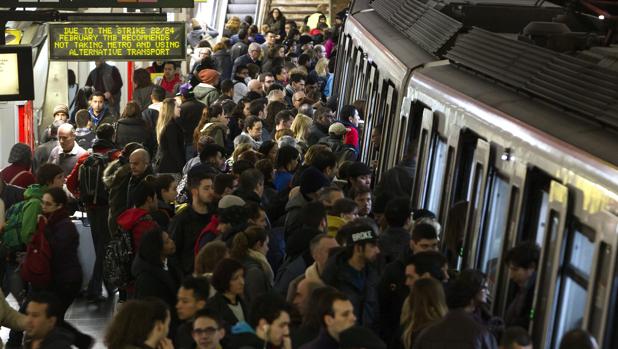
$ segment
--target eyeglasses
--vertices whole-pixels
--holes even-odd
[[[218,329],[214,327],[207,327],[205,328],[196,328],[192,330],[192,333],[196,335],[203,335],[205,334],[210,336],[211,335],[212,335],[218,331]]]

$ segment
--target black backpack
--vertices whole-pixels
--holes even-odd
[[[78,176],[80,198],[80,202],[87,205],[108,204],[108,192],[103,182],[103,173],[108,164],[111,160],[111,151],[109,153],[105,155],[97,153],[90,154],[86,160],[81,165],[79,169]]]
[[[134,249],[132,241],[133,231],[128,231],[118,228],[117,232],[112,238],[105,248],[103,262],[103,278],[106,284],[113,288],[121,288],[125,287],[134,279],[131,273],[131,268],[134,258]],[[142,221],[152,220],[151,215],[142,215],[135,223],[131,229],[138,225]]]

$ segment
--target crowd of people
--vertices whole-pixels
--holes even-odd
[[[411,150],[375,184],[373,169],[359,160],[364,102],[359,100],[338,109],[337,97],[332,93],[337,41],[344,18],[338,15],[332,27],[322,7],[301,25],[287,20],[279,9],[273,9],[259,29],[251,19],[230,18],[218,42],[218,33],[194,20],[188,37],[198,56],[187,75],[180,73],[177,62],[159,62],[134,72],[133,100],[120,106],[121,79],[117,69],[100,60],[71,106],[57,106],[45,138],[33,152],[26,144],[17,144],[10,150],[9,166],[0,171],[0,226],[2,230],[3,290],[14,295],[21,305],[21,313],[11,309],[0,296],[0,322],[13,330],[6,347],[49,348],[90,348],[95,340],[63,319],[74,299],[84,296],[94,304],[118,297],[119,305],[102,341],[109,349],[328,348],[532,348],[529,327],[540,248],[526,241],[509,250],[504,259],[517,291],[502,320],[486,311],[492,279],[478,270],[449,271],[446,257],[440,251],[441,227],[433,212],[409,206],[416,161]],[[87,213],[96,259],[85,295],[82,291],[82,266],[78,257],[79,235],[70,215],[78,209]],[[559,348],[595,348],[594,339],[581,329],[566,334]],[[372,133],[373,148],[380,150],[380,125]],[[111,248],[121,246],[125,237],[130,251]],[[154,84],[152,74],[163,73]]]

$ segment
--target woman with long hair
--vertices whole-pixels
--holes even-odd
[[[313,123],[313,119],[310,117],[303,114],[297,114],[292,123],[291,129],[294,133],[294,137],[297,141],[299,146],[301,147],[302,153],[305,153],[308,147],[307,138],[310,128]]]
[[[167,174],[160,174],[156,176],[147,176],[146,181],[150,183],[154,188],[156,190],[158,202],[157,206],[157,210],[149,212],[152,217],[162,229],[167,229],[170,221],[174,217],[175,213],[174,203],[176,199],[178,192],[177,193],[178,182],[174,176]]]
[[[215,144],[225,148],[229,132],[228,124],[229,120],[225,115],[222,107],[219,103],[214,103],[208,107],[204,107],[201,118],[194,132],[194,141],[196,144],[200,136],[210,136],[215,142]]]
[[[268,28],[281,37],[285,35],[285,31],[286,17],[282,13],[279,8],[273,8],[268,14],[265,23],[270,27]]]
[[[272,289],[274,278],[274,273],[266,257],[268,250],[269,237],[267,231],[261,227],[255,226],[250,226],[243,232],[238,233],[233,240],[230,252],[231,257],[241,263],[246,271],[246,275],[245,300],[250,304],[258,295],[266,293]]]
[[[107,328],[103,341],[106,347],[110,349],[123,349],[156,348],[165,349],[172,348],[171,340],[167,338],[169,331],[170,322],[171,318],[169,309],[165,303],[157,299],[147,299],[143,300],[132,300],[125,302],[115,315]]]
[[[401,324],[403,332],[402,337],[402,342],[405,349],[412,349],[415,340],[422,330],[436,321],[442,318],[448,311],[443,285],[437,280],[433,278],[421,278],[415,282],[409,295],[405,300],[401,318]]]
[[[157,121],[156,130],[157,141],[159,145],[155,160],[155,164],[158,173],[181,173],[186,162],[185,153],[184,136],[183,131],[177,120],[180,115],[180,107],[175,98],[166,98],[162,103],[160,114]]]
[[[145,69],[141,68],[135,70],[133,74],[133,82],[135,86],[133,93],[133,100],[138,103],[141,111],[146,110],[151,103],[151,95],[154,85],[150,77],[150,73]]]

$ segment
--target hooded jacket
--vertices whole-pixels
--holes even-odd
[[[322,275],[322,279],[327,285],[332,286],[349,296],[354,308],[355,315],[359,324],[365,327],[373,329],[376,333],[379,325],[379,307],[377,293],[377,287],[379,280],[379,273],[376,267],[369,262],[365,267],[360,273],[355,270],[348,264],[349,256],[347,249],[343,249],[329,258]],[[360,290],[353,279],[352,273],[358,273],[364,275],[364,287]]]
[[[216,87],[206,83],[200,83],[192,90],[196,99],[205,105],[209,106],[216,100],[217,100],[220,94]]]
[[[153,129],[149,127],[145,120],[140,117],[132,117],[130,118],[123,118],[118,121],[116,125],[115,142],[119,149],[124,148],[125,145],[131,142],[141,143],[149,152],[152,156],[156,147],[156,141],[154,137]]]
[[[265,270],[269,267],[264,267],[264,262],[267,263],[265,255],[262,261],[258,260],[254,256],[248,255],[240,261],[244,268],[245,272],[244,276],[245,280],[244,298],[248,304],[252,304],[253,300],[260,295],[267,293],[273,288],[272,283],[273,279],[272,270]]]
[[[37,184],[33,184],[26,189],[24,193],[24,198],[27,202],[23,208],[22,222],[20,231],[21,241],[25,242],[29,242],[32,236],[35,232],[37,228],[37,218],[42,212],[41,200],[44,193],[47,189],[47,186]]]
[[[120,229],[127,232],[131,232],[134,251],[138,251],[142,235],[146,232],[158,226],[158,224],[149,216],[149,212],[140,208],[131,208],[126,210],[118,216],[117,222]]]
[[[82,270],[78,255],[79,235],[75,226],[70,219],[67,211],[63,207],[50,215],[46,218],[40,217],[38,221],[38,229],[44,232],[49,244],[52,254],[51,263],[52,281],[52,285],[59,286],[67,284],[77,284],[81,285],[82,275]]]
[[[303,207],[309,202],[302,194],[303,193],[299,193],[292,197],[287,203],[285,207],[286,212],[285,223],[285,236],[287,240],[292,233],[302,226],[300,222],[300,214]]]
[[[109,220],[108,220],[110,232],[114,235],[116,233],[117,225],[117,219],[120,214],[128,208],[132,207],[133,203],[130,195],[129,194],[138,183],[148,175],[152,174],[152,170],[149,166],[144,173],[140,177],[136,178],[132,176],[129,165],[125,164],[120,167],[115,174],[110,187],[109,196]]]

